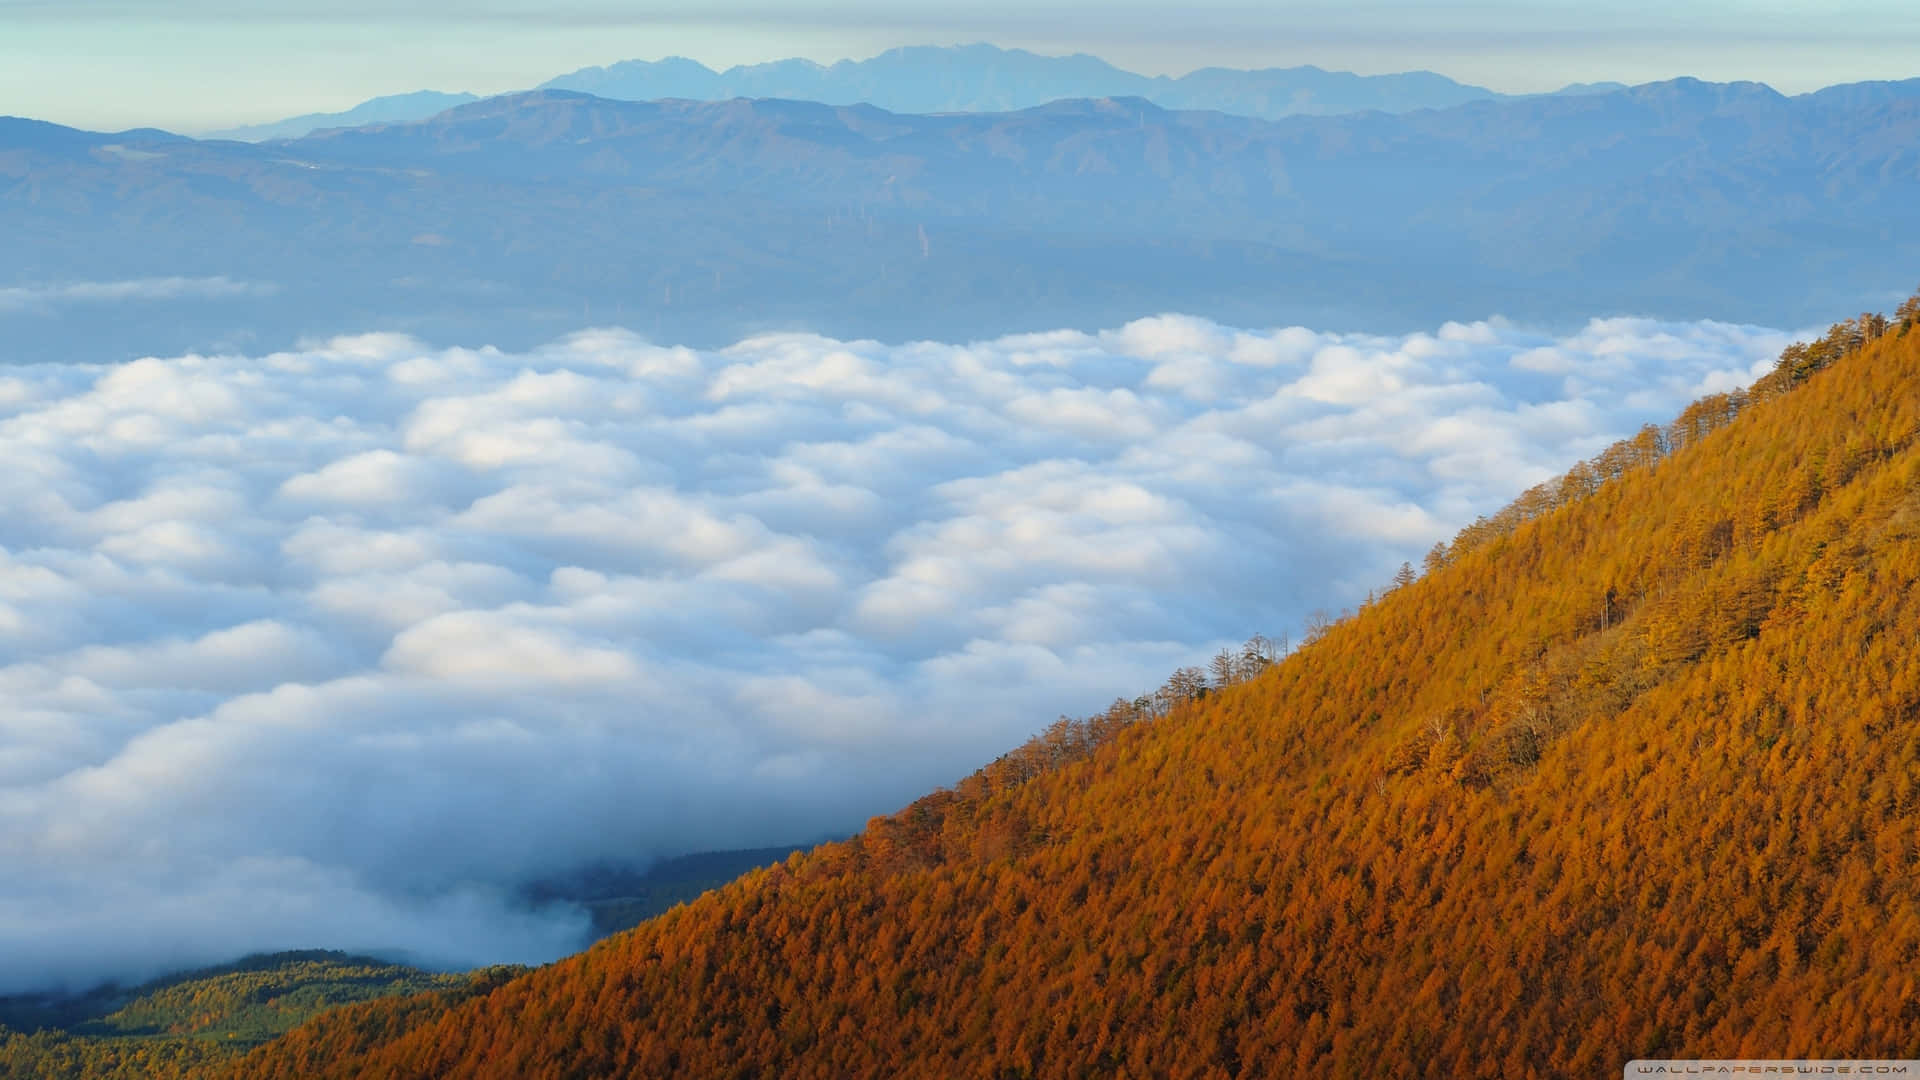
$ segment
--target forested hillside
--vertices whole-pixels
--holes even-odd
[[[1605,1076],[1641,1056],[1920,1056],[1920,337],[1911,300],[1891,321],[1867,316],[1793,351],[1750,392],[1713,397],[1476,524],[1354,616],[1322,627],[1279,663],[1224,658],[1218,679],[1188,671],[1161,694],[1052,730],[951,790],[934,793],[849,841],[817,848],[456,1007],[371,1003],[334,1012],[243,1060],[245,1077],[605,1076],[919,1077]]]
[[[416,1013],[428,1015],[495,986],[524,969],[504,965],[464,974],[435,973],[374,958],[312,950],[254,956],[215,968],[182,973],[130,988],[108,984],[80,994],[48,993],[0,996],[0,1080],[157,1080],[217,1076],[237,1057],[329,1010],[347,1004],[392,998],[380,1011],[390,1021]],[[527,889],[530,902],[575,902],[590,912],[595,937],[622,930],[719,886],[747,871],[777,862],[798,849],[783,847],[698,853],[664,861],[641,871],[599,866]]]
[[[310,951],[256,956],[214,969],[187,972],[133,988],[106,986],[81,995],[40,994],[0,997],[0,1080],[133,1080],[213,1074],[246,1051],[331,1008],[386,996],[427,995],[420,1003],[444,1007],[505,980],[519,969],[496,968],[465,975],[437,974],[379,960],[334,952]]]

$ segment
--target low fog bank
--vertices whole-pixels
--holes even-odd
[[[1063,713],[1086,714],[1255,633],[1295,633],[1312,609],[1348,606],[1468,520],[1701,394],[1749,383],[1789,338],[1757,327],[1609,318],[1556,338],[1494,320],[1395,337],[1233,328],[1167,315],[1099,333],[1060,331],[968,344],[883,344],[781,334],[708,351],[652,345],[625,330],[590,330],[526,352],[430,348],[397,334],[348,337],[273,355],[187,355],[109,366],[44,363],[0,376],[0,993],[148,974],[281,947],[400,951],[441,966],[550,959],[579,946],[587,921],[574,909],[525,910],[511,899],[518,884],[573,868],[839,834],[985,762]]]

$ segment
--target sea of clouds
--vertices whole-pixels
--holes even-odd
[[[1398,337],[1228,328],[1172,315],[1101,333],[1057,332],[968,344],[883,344],[771,335],[712,352],[654,346],[620,330],[587,331],[529,353],[430,348],[398,335],[342,338],[293,352],[0,369],[0,991],[145,974],[275,948],[401,949],[440,965],[546,960],[578,946],[586,921],[571,909],[526,910],[512,899],[520,882],[593,862],[813,839],[845,831],[981,764],[1053,720],[1152,690],[1171,670],[1256,634],[1296,633],[1308,610],[1348,606],[1465,522],[1699,395],[1749,383],[1790,339],[1765,328],[1609,319],[1557,338],[1493,321]]]

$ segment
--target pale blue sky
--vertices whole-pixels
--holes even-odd
[[[1088,51],[1138,71],[1176,74],[1211,64],[1240,67],[1304,64],[1374,73],[1424,68],[1510,92],[1549,89],[1571,81],[1643,81],[1686,74],[1717,80],[1755,78],[1790,92],[1846,81],[1920,76],[1920,4],[1912,0],[1666,0],[1495,0],[1450,5],[1389,0],[1146,3],[1139,0],[991,0],[976,4],[906,0],[553,0],[380,0],[0,0],[0,111],[102,130],[147,125],[190,131],[345,108],[374,95],[426,88],[487,93],[522,88],[581,66],[680,53],[717,67],[799,54],[821,61],[867,56],[893,45],[984,41],[1048,52]]]

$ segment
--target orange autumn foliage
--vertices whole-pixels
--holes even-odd
[[[1904,315],[1801,348],[1749,393],[1710,398],[1469,529],[1408,580],[1251,678],[1061,726],[959,785],[871,823],[863,834],[758,872],[578,955],[451,1006],[377,1002],[330,1014],[243,1059],[238,1077],[1145,1077],[1608,1076],[1633,1057],[1920,1056],[1920,331]]]

